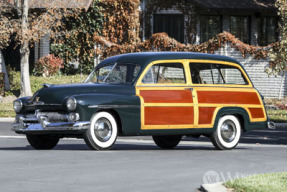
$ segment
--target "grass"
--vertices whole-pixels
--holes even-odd
[[[283,173],[260,174],[234,180],[226,182],[224,185],[228,188],[233,189],[232,191],[237,192],[282,192],[287,190],[287,172],[283,172]]]
[[[267,110],[267,113],[271,121],[277,123],[287,123],[287,110]]]
[[[74,75],[58,75],[50,77],[44,77],[34,76],[30,76],[30,80],[32,92],[34,93],[43,86],[41,85],[45,83],[52,84],[62,84],[71,83],[82,82],[86,79],[87,75],[83,75],[78,74]],[[20,86],[21,88],[20,79],[20,72],[13,72],[12,74],[12,78],[11,91],[5,93],[5,96],[10,95],[15,95],[18,97],[20,94]]]
[[[15,117],[15,113],[13,107],[13,103],[0,103],[0,117]]]

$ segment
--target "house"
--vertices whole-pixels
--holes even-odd
[[[141,0],[141,10],[143,17],[141,24],[142,28],[142,39],[144,40],[150,37],[152,33],[165,32],[171,37],[182,43],[200,44],[207,41],[224,31],[231,33],[242,42],[247,45],[258,46],[266,46],[279,40],[280,36],[278,29],[278,22],[277,9],[275,6],[275,0],[188,0],[166,1],[163,4],[161,1]],[[281,98],[287,95],[287,72],[283,73],[277,77],[273,76],[269,76],[264,72],[269,63],[270,58],[257,60],[250,54],[243,56],[237,48],[231,45],[231,43],[227,43],[214,52],[218,54],[232,57],[238,60],[242,63],[249,75],[255,86],[262,94],[265,98]]]
[[[275,6],[275,0],[194,0],[179,0],[173,2],[168,9],[168,6],[162,7],[160,3],[156,4],[155,2],[159,2],[161,1],[141,0],[141,9],[144,14],[152,14],[149,21],[143,19],[142,26],[146,26],[149,22],[151,29],[151,33],[165,32],[170,36],[183,43],[195,43],[200,44],[210,39],[219,33],[226,31],[231,33],[241,40],[243,42],[247,44],[265,46],[278,40],[278,21],[277,10]],[[188,35],[193,32],[195,36],[193,42],[188,39]],[[148,38],[148,34],[144,32],[143,39]],[[152,7],[152,11],[146,10]],[[189,21],[188,17],[194,18]]]

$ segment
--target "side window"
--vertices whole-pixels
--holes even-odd
[[[248,84],[248,83],[245,78],[244,78],[242,73],[236,68],[223,68],[225,69],[221,69],[222,73],[224,76],[226,83],[227,84],[236,84],[241,85]]]
[[[149,84],[185,84],[186,82],[185,78],[183,65],[180,63],[167,63],[165,64],[158,64],[154,65],[150,68],[149,69],[142,80],[142,83]]]
[[[192,79],[193,84],[229,84],[242,85],[246,85],[249,83],[248,82],[243,75],[239,69],[233,66],[227,65],[214,64],[198,63],[190,63],[190,67]]]
[[[113,69],[114,64],[110,65],[108,65],[103,67],[98,70],[97,70],[96,74],[97,73],[94,77],[93,75],[93,79],[92,82],[103,82],[104,80],[112,69]]]

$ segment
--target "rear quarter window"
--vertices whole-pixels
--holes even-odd
[[[245,77],[240,70],[240,69],[234,66],[228,65],[219,64],[203,63],[190,63],[190,67],[192,79],[193,84],[220,84],[241,85],[248,85],[248,82]]]

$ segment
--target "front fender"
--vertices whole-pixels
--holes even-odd
[[[92,115],[98,111],[102,110],[109,111],[111,110],[117,113],[122,126],[121,128],[122,132],[126,135],[130,135],[137,134],[140,130],[140,97],[133,95],[126,95],[108,94],[104,94],[98,93],[100,94],[89,94],[77,95],[73,96],[77,101],[77,106],[75,111],[80,114],[80,121],[90,121]]]

